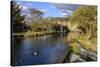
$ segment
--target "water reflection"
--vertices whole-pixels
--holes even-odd
[[[15,66],[18,65],[16,66],[25,65],[32,65],[41,64],[45,64],[58,63],[62,61],[61,59],[63,59],[63,57],[66,52],[68,48],[68,44],[67,43],[64,39],[64,36],[62,35],[46,35],[48,36],[44,36],[33,38],[18,38],[13,40],[12,49],[12,59],[11,57],[12,62],[11,64]],[[38,54],[34,55],[35,51],[36,53]]]

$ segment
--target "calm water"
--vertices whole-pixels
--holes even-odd
[[[65,55],[68,51],[69,48],[67,42],[66,43],[66,38],[65,38],[66,36],[60,34],[58,35],[49,35],[33,38],[13,38],[13,42],[12,40],[13,43],[11,47],[12,51],[11,49],[12,52],[11,57],[12,55],[11,60],[11,64],[15,66],[18,65],[16,66],[25,65],[31,65],[44,64],[61,63],[64,59]]]

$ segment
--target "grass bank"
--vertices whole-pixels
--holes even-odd
[[[87,40],[86,35],[81,34],[76,32],[71,32],[73,33],[69,33],[68,38],[68,42],[70,43],[71,51],[76,54],[78,53],[79,48],[77,46],[78,42],[82,43],[80,45],[85,49],[96,53],[97,51],[97,42],[95,41],[97,41],[96,37],[94,37],[89,40]]]
[[[12,33],[12,36],[17,37],[33,37],[42,36],[50,34],[61,33],[65,33],[63,32],[51,30],[49,31],[38,31],[40,32],[32,31],[25,32],[17,33]]]

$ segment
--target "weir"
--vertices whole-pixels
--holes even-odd
[[[67,28],[68,17],[51,17],[53,18],[48,18],[54,22],[51,23],[55,23],[60,25],[60,32],[66,32],[64,30],[64,26],[66,26]]]

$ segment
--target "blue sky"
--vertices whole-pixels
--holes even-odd
[[[79,5],[69,4],[53,3],[41,2],[24,1],[16,1],[18,5],[22,6],[23,7],[22,11],[22,15],[23,14],[28,16],[29,14],[28,8],[34,8],[39,10],[45,13],[44,14],[43,16],[46,17],[57,17],[70,16],[72,14],[73,10],[77,8],[78,6]]]

